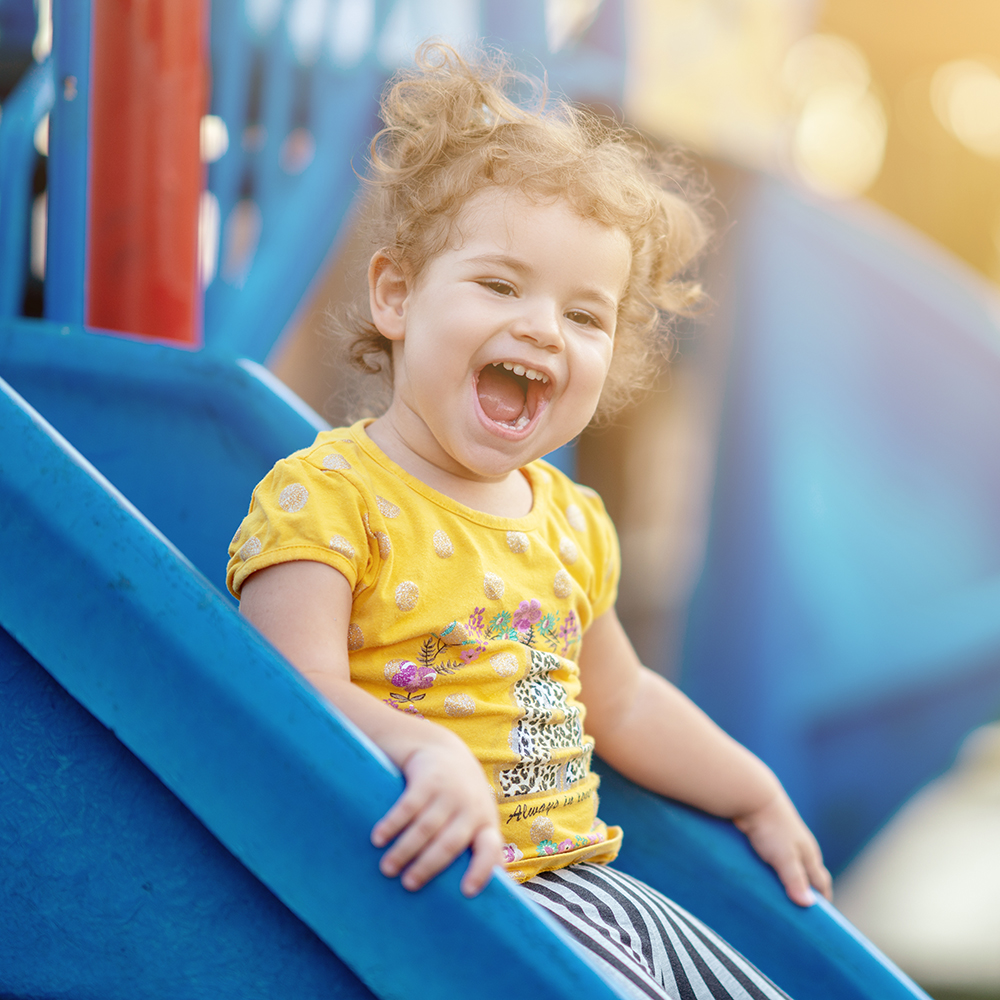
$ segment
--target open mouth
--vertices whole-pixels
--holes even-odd
[[[476,389],[481,409],[488,419],[501,426],[516,431],[524,430],[545,406],[551,393],[551,384],[547,375],[517,363],[508,361],[489,364],[479,371],[476,380]]]

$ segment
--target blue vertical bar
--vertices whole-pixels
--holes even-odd
[[[29,239],[32,198],[32,178],[36,157],[33,141],[34,130],[53,103],[53,92],[51,64],[47,61],[30,69],[4,104],[0,125],[0,318],[20,315],[25,289],[25,279],[28,271]]]
[[[53,53],[56,96],[51,116],[48,165],[47,254],[44,305],[45,317],[60,322],[83,323],[85,318],[85,285],[87,262],[88,137],[91,41],[91,0],[53,0]]]

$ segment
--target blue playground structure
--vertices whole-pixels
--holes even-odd
[[[686,691],[720,724],[774,768],[822,845],[829,868],[837,872],[915,791],[950,765],[965,734],[1000,715],[1000,304],[981,278],[898,224],[862,209],[835,212],[772,180],[757,179],[730,210],[741,222],[726,264],[732,284],[729,353],[710,532],[702,576],[690,607],[681,681]]]
[[[276,459],[309,442],[322,422],[261,366],[336,241],[351,199],[350,157],[364,147],[387,60],[414,26],[422,34],[461,15],[472,33],[503,42],[518,57],[544,60],[552,84],[576,96],[615,101],[622,80],[622,7],[607,0],[565,38],[546,25],[541,4],[219,0],[212,7],[213,111],[228,126],[229,146],[208,172],[223,236],[216,275],[204,294],[204,347],[193,349],[85,329],[90,2],[55,0],[53,51],[4,102],[0,128],[0,853],[0,995],[4,998],[341,997],[615,997],[561,930],[500,876],[471,902],[458,892],[461,862],[416,895],[379,875],[368,831],[402,788],[397,771],[241,619],[224,589],[225,550],[254,484]],[[800,911],[731,825],[647,793],[601,765],[602,812],[628,831],[619,866],[661,889],[724,935],[794,997],[871,1000],[926,997],[824,903]],[[43,319],[20,316],[27,278],[35,134],[48,113],[48,228]],[[256,234],[230,267],[225,224],[240,203]],[[293,173],[282,167],[282,138],[298,127],[309,131],[312,157]]]

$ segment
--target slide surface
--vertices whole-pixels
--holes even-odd
[[[399,774],[247,625],[220,589],[226,546],[256,480],[276,458],[310,440],[319,421],[257,366],[42,323],[14,322],[0,326],[0,378],[0,424],[0,683],[0,796],[0,988],[7,997],[72,994],[106,998],[185,996],[506,997],[541,991],[552,997],[614,997],[561,933],[502,876],[472,902],[457,891],[462,860],[421,893],[409,894],[379,874],[368,831],[402,788]],[[823,907],[799,911],[732,826],[659,799],[604,768],[603,809],[629,830],[620,865],[667,892],[727,937],[794,996],[867,1000],[924,996]],[[31,405],[44,406],[82,446],[78,450]],[[128,497],[104,473],[127,485]]]

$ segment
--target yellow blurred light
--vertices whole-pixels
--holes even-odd
[[[935,113],[942,125],[970,150],[987,158],[1000,158],[1000,76],[989,66],[977,60],[961,59],[944,64],[935,72],[931,82],[931,102]]]
[[[816,33],[801,38],[789,48],[782,66],[782,83],[799,113],[792,136],[792,158],[798,173],[814,189],[828,196],[849,197],[863,193],[874,181],[880,172],[885,152],[887,121],[880,101],[871,91],[871,76],[867,59],[855,44],[837,35]]]
[[[37,152],[42,156],[48,156],[49,134],[49,115],[45,114],[41,119],[35,129],[33,137],[33,143]]]
[[[37,10],[37,30],[32,45],[32,55],[36,62],[42,62],[50,54],[52,47],[52,31],[51,0],[39,0],[36,4]]]
[[[200,128],[200,154],[202,162],[209,163],[214,162],[223,156],[228,149],[229,139],[227,126],[221,117],[214,115],[205,115],[201,117]]]
[[[831,87],[839,88],[843,93],[852,90],[860,96],[869,88],[871,79],[867,60],[859,48],[848,40],[832,34],[811,34],[800,39],[789,48],[782,67],[782,81],[793,100],[801,106],[816,92]]]
[[[887,121],[880,101],[870,92],[858,93],[855,86],[847,84],[842,86],[827,86],[815,92],[804,104],[793,136],[793,160],[802,178],[817,191],[832,197],[851,197],[863,193],[877,178],[883,163],[887,130]]]

